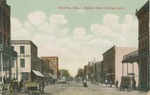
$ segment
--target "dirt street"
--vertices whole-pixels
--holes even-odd
[[[146,95],[146,92],[136,91],[129,91],[131,92],[124,91],[120,91],[114,87],[105,86],[95,85],[88,84],[88,87],[83,87],[82,83],[71,82],[68,84],[59,84],[49,85],[45,87],[45,94],[43,95]]]

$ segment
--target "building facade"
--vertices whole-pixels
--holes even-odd
[[[38,49],[37,47],[32,41],[28,40],[13,40],[11,41],[12,45],[11,47],[18,53],[18,59],[17,64],[12,65],[12,75],[15,79],[16,74],[19,74],[18,75],[18,80],[21,80],[22,79],[26,81],[32,81],[33,79],[34,74],[31,73],[35,73],[34,71],[38,72],[35,74],[40,74],[36,76],[39,76],[43,74],[39,73],[42,71],[42,60],[41,60],[37,57],[37,53]],[[17,73],[15,72],[17,71]]]
[[[129,64],[128,67],[126,63],[123,68],[122,66],[122,64],[123,56],[133,51],[137,50],[137,48],[125,47],[118,47],[114,46],[108,50],[104,53],[103,54],[103,81],[112,82],[113,85],[117,79],[120,83],[121,81],[121,77],[124,75],[121,75],[124,73],[125,74],[132,73],[129,69],[132,67]],[[138,70],[134,72],[136,76],[138,73]],[[138,68],[137,66],[139,65],[137,64],[133,66],[136,68]],[[123,69],[124,68],[127,68],[125,69],[124,70],[124,72],[122,73]],[[136,81],[138,81],[137,79]]]
[[[145,5],[144,5],[138,10],[136,12],[136,16],[137,16],[139,29],[138,30],[138,53],[139,61],[138,59],[139,67],[139,84],[142,90],[149,90],[150,88],[150,41],[149,36],[150,38],[149,23],[150,23],[149,16],[150,11],[149,9],[149,0],[148,1]]]
[[[103,75],[103,63],[102,65],[103,61],[91,61],[87,63],[89,64],[87,65],[85,65],[84,68],[84,74],[87,80],[90,81],[90,82],[95,84],[102,83]]]
[[[89,65],[85,65],[84,68],[84,75],[87,81],[91,80],[89,79],[90,71],[90,66]]]
[[[97,82],[101,84],[103,83],[103,61],[98,62],[96,63],[97,65]]]
[[[0,66],[1,70],[0,68],[1,72],[0,76],[1,78],[0,79],[3,83],[3,79],[2,76],[3,77],[9,81],[12,79],[12,75],[11,77],[12,73],[11,68],[12,60],[16,60],[15,61],[16,64],[17,57],[17,53],[13,50],[11,48],[11,37],[10,22],[10,15],[11,17],[10,9],[11,9],[9,5],[8,6],[6,0],[0,0],[0,61],[1,65]]]
[[[59,77],[59,70],[58,63],[59,65],[58,60],[60,59],[56,56],[49,56],[45,57],[41,57],[42,60],[47,62],[47,60],[50,68],[50,73],[54,75],[52,76],[56,76],[54,77],[57,78]]]

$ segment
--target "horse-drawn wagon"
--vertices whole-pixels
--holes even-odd
[[[34,82],[28,82],[26,83],[25,84],[25,93],[28,93],[28,95],[32,95],[34,93],[36,95],[42,95],[42,85],[41,87],[40,83]]]
[[[130,90],[131,83],[130,82],[130,77],[126,76],[125,76],[121,77],[121,79],[120,90],[124,90],[122,91],[126,90]]]

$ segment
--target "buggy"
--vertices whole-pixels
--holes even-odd
[[[125,76],[121,77],[121,79],[120,90],[124,90],[122,91],[126,90],[130,90],[130,77],[128,76]]]
[[[28,95],[32,95],[33,94],[38,95],[42,95],[42,89],[40,83],[34,82],[29,82],[25,83],[25,93],[28,93]]]

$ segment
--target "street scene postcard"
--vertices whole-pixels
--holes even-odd
[[[150,95],[150,38],[149,23],[150,5],[149,0],[0,0],[0,95]]]

